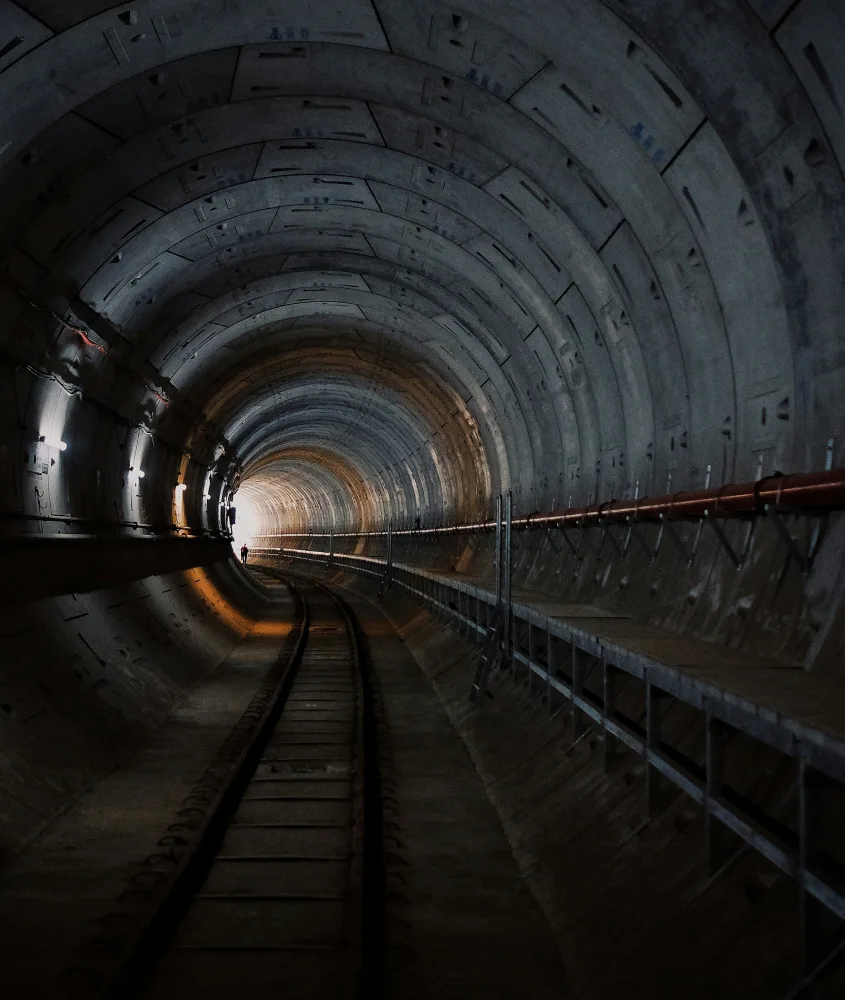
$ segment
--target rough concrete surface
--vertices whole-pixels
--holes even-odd
[[[418,663],[380,611],[369,602],[357,597],[352,605],[367,634],[374,672],[383,702],[390,753],[385,770],[389,792],[384,801],[388,885],[386,955],[389,996],[400,998],[501,998],[507,1000],[568,996],[567,979],[547,924],[526,885],[470,755]]]
[[[161,726],[149,735],[145,745],[119,764],[107,775],[81,793],[64,812],[0,872],[0,957],[4,970],[4,992],[17,1000],[42,1000],[57,995],[56,977],[73,959],[74,950],[91,934],[125,886],[128,875],[152,852],[187,795],[248,704],[268,669],[276,660],[291,627],[292,604],[286,596],[276,599],[213,673],[194,688]]]

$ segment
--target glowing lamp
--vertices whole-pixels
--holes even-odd
[[[62,452],[66,451],[68,446],[67,443],[57,438],[41,436],[40,441],[44,443],[49,447],[54,448]]]

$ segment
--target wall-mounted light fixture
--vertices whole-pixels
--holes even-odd
[[[66,451],[68,446],[66,442],[57,438],[49,437],[42,435],[39,439],[40,442],[44,443],[49,447],[54,448],[62,452]]]

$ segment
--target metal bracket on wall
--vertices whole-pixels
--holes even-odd
[[[617,541],[613,532],[613,528],[609,525],[605,525],[602,529],[602,539],[596,559],[600,559],[603,551],[605,539],[609,539],[614,550],[618,558],[624,560],[627,553],[627,547],[623,549]]]
[[[497,667],[501,658],[501,649],[504,627],[504,617],[500,608],[496,614],[493,625],[489,628],[480,652],[479,661],[475,674],[470,692],[470,701],[474,702],[478,700],[479,695],[483,695],[486,691],[486,686],[490,675]]]
[[[512,617],[513,611],[512,600],[513,556],[512,525],[513,505],[512,494],[510,490],[504,496],[504,516],[502,546],[502,605],[504,617],[503,646],[505,660],[510,662],[512,654]]]
[[[754,521],[750,522],[739,554],[721,525],[706,512],[704,517],[699,519],[698,528],[692,548],[688,548],[687,544],[676,527],[664,514],[660,514],[661,528],[654,549],[650,552],[652,561],[657,558],[664,533],[670,537],[673,543],[686,559],[687,568],[692,566],[698,553],[702,532],[703,525],[707,523],[711,526],[720,544],[737,570],[742,567],[750,549],[753,533]]]
[[[820,548],[827,525],[827,515],[820,515],[817,527],[814,531],[809,543],[806,553],[801,551],[798,542],[786,527],[783,516],[779,514],[773,506],[767,505],[764,509],[768,519],[775,527],[779,536],[786,547],[789,557],[795,561],[805,576],[809,574],[812,568],[814,560]]]
[[[654,549],[654,557],[655,559],[659,551],[664,532],[670,537],[672,541],[685,558],[689,566],[694,556],[694,552],[691,552],[671,521],[661,512],[660,517],[661,528]]]
[[[492,670],[498,666],[502,658],[503,643],[507,642],[506,625],[510,612],[511,572],[511,532],[512,506],[511,493],[505,496],[498,494],[496,500],[495,609],[492,623],[488,629],[480,653],[479,662],[470,692],[470,701],[476,701],[479,695],[485,693],[487,680]]]
[[[631,541],[632,535],[634,532],[634,521],[632,517],[628,517],[624,520],[628,527],[625,537],[623,548],[622,559],[624,560],[627,556]],[[636,481],[634,493],[634,499],[638,501],[640,487],[639,480]]]
[[[584,557],[581,554],[581,546],[583,542],[583,528],[581,532],[578,548],[574,546],[569,538],[566,526],[562,525],[560,527],[561,535],[573,555],[577,560],[582,561]]]
[[[502,599],[502,548],[503,526],[503,499],[501,493],[496,496],[496,526],[495,543],[496,547],[495,560],[495,590],[496,606],[497,610],[500,608]]]
[[[691,566],[698,552],[704,528],[704,524],[705,518],[700,518],[698,524],[693,545],[690,561],[687,566]],[[712,469],[712,465],[707,465],[706,470],[704,484],[704,490],[710,489]]]
[[[753,522],[750,523],[741,552],[738,555],[721,525],[717,521],[706,514],[704,520],[711,525],[720,543],[737,570],[741,568],[749,551],[750,547],[753,529]]]
[[[389,589],[392,585],[393,569],[393,533],[392,522],[389,522],[387,530],[387,547],[386,562],[384,576],[384,586]]]
[[[640,530],[639,526],[632,518],[628,518],[627,521],[629,528],[625,549],[626,555],[630,544],[631,538],[635,539],[642,549],[644,553],[649,559],[649,561],[653,561],[655,557],[655,552],[648,544]]]

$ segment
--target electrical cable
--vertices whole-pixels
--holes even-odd
[[[112,362],[130,372],[135,377],[166,407],[170,407],[170,401],[149,383],[139,377],[136,372],[121,363],[102,345],[94,341],[85,330],[67,321],[53,310],[36,304],[24,291],[21,287],[17,286],[18,292],[30,306],[40,312],[48,314],[57,322],[80,337],[85,345],[95,348],[104,356],[111,358]]]
[[[29,365],[17,365],[16,368],[23,368],[33,375],[41,379],[55,382],[61,388],[70,395],[76,395],[82,397],[82,392],[78,387],[69,385],[53,373],[48,372],[44,372]]]
[[[30,299],[20,286],[17,286],[18,293],[28,302],[30,306],[38,311],[46,313],[63,326],[80,336],[85,344],[99,350],[102,354],[107,355],[107,350],[101,345],[92,340],[84,330],[70,323],[60,316],[53,310],[38,305]]]

